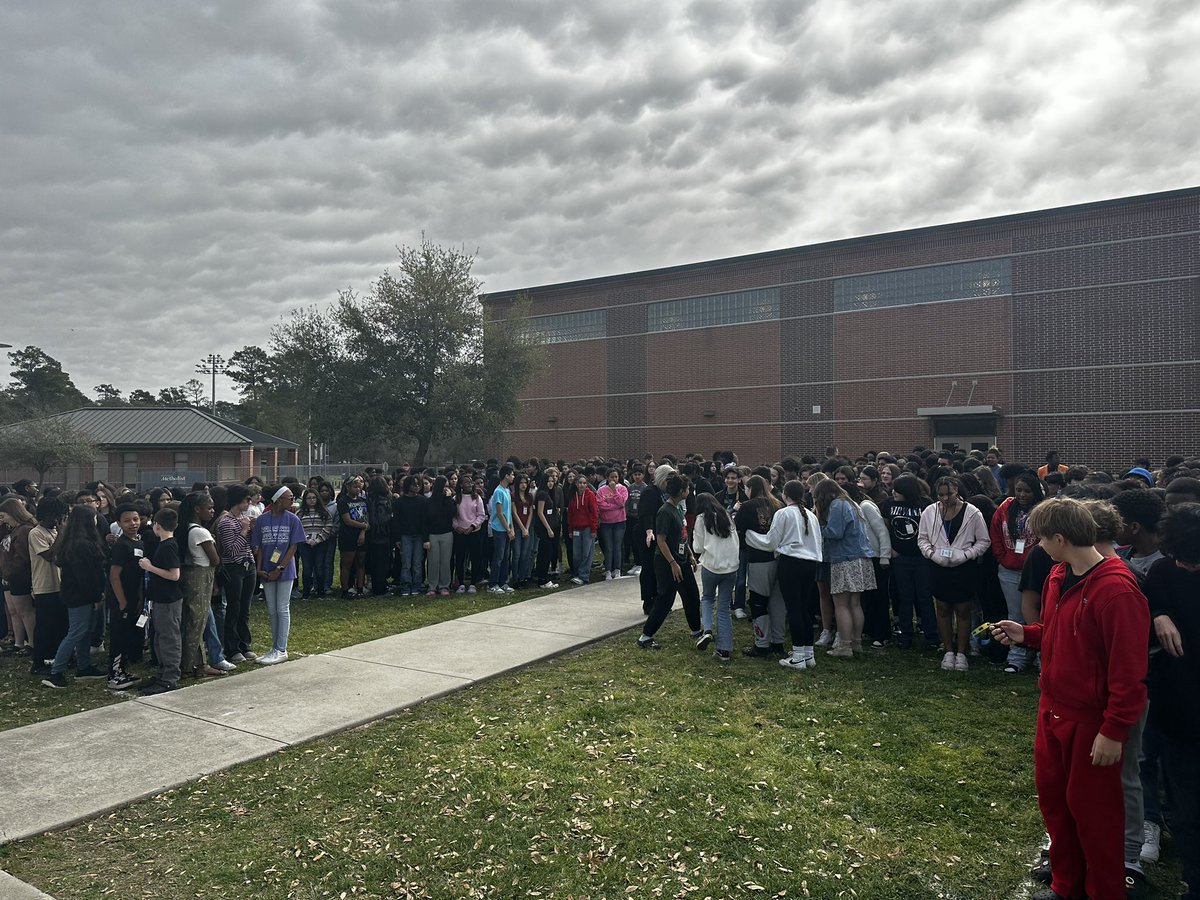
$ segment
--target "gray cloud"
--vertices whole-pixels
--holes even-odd
[[[1188,0],[980,0],[973,2],[791,0],[635,2],[449,0],[445,2],[142,2],[10,4],[0,11],[0,192],[0,342],[37,344],[59,359],[85,392],[100,381],[150,389],[187,380],[197,358],[265,340],[269,327],[292,308],[330,301],[340,287],[365,288],[394,258],[394,246],[429,238],[479,251],[477,273],[492,290],[675,264],[861,234],[1191,185],[1197,156],[1200,10]]]

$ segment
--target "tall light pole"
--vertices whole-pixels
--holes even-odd
[[[211,375],[212,381],[211,410],[215,416],[215,393],[217,374],[223,374],[227,371],[229,363],[221,356],[217,354],[210,354],[198,363],[195,371],[200,374]]]

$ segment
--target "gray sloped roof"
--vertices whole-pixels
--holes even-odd
[[[249,428],[192,407],[108,407],[96,406],[63,412],[51,417],[68,420],[73,427],[87,434],[99,446],[152,446],[171,447],[204,446],[298,448],[294,442]]]

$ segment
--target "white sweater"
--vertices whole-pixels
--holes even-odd
[[[692,544],[694,552],[703,568],[714,574],[725,574],[738,571],[739,563],[739,552],[740,548],[736,530],[731,526],[730,536],[725,538],[707,532],[703,516],[698,516],[695,522]]]
[[[759,550],[776,551],[781,555],[820,562],[822,558],[822,544],[821,527],[815,515],[804,507],[789,505],[775,512],[768,533],[764,535],[748,530],[745,534],[747,544]],[[805,535],[805,523],[808,519],[808,533]]]
[[[890,533],[879,508],[871,499],[864,499],[859,507],[863,514],[867,525],[868,537],[875,557],[880,559],[881,564],[886,565],[890,563],[892,549]]]

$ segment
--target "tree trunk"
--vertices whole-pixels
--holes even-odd
[[[431,435],[427,434],[422,434],[418,439],[417,449],[411,465],[415,468],[423,467],[425,463],[425,458],[428,452],[431,442]]]

